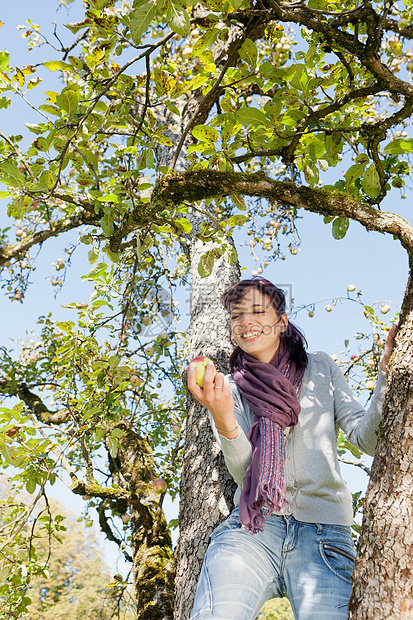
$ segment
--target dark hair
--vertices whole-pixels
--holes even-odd
[[[221,297],[221,301],[226,310],[230,312],[231,306],[240,302],[243,298],[247,290],[254,289],[258,291],[269,298],[272,306],[279,316],[285,313],[286,309],[286,302],[284,292],[269,281],[264,278],[258,277],[237,282],[224,292]],[[308,363],[308,357],[306,352],[307,342],[305,337],[298,327],[289,321],[287,328],[280,336],[290,353],[291,359],[296,363],[298,368],[306,368]]]

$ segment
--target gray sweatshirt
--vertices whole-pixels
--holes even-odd
[[[323,352],[308,353],[309,362],[305,371],[299,397],[301,408],[298,424],[285,430],[285,467],[287,504],[283,513],[304,522],[343,525],[351,525],[353,518],[352,497],[341,475],[336,446],[339,428],[344,431],[348,440],[363,452],[373,456],[375,450],[386,384],[386,375],[380,369],[377,383],[368,410],[364,409],[353,394],[342,372],[329,355]],[[251,445],[246,436],[254,420],[254,414],[238,390],[231,375],[230,384],[235,406],[235,416],[242,432],[234,439],[230,440],[218,434],[210,415],[213,432],[222,449],[228,470],[238,485],[234,500],[238,504],[244,477],[251,458]]]

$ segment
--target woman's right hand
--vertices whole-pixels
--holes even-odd
[[[209,410],[214,420],[216,427],[222,436],[232,439],[239,435],[240,430],[237,424],[234,413],[234,401],[230,389],[229,378],[222,373],[217,372],[214,386],[214,364],[210,361],[206,366],[203,389],[196,382],[196,368],[191,364],[188,369],[188,388],[199,402]]]

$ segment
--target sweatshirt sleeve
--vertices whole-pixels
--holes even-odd
[[[208,410],[208,412],[212,428],[214,435],[222,450],[227,468],[233,478],[240,488],[242,488],[243,480],[251,458],[252,451],[250,443],[246,436],[250,426],[248,418],[239,393],[234,382],[230,381],[230,385],[234,401],[234,411],[236,420],[241,429],[240,435],[233,439],[228,439],[217,432],[212,416]]]
[[[336,422],[345,433],[350,442],[363,452],[373,457],[377,442],[378,430],[382,415],[382,409],[386,385],[386,374],[379,368],[378,377],[373,395],[368,408],[364,409],[354,394],[347,382],[340,368],[331,360],[332,366],[332,381],[334,396],[334,412]]]

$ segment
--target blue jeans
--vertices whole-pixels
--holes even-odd
[[[346,620],[348,616],[348,603],[351,591],[351,575],[356,554],[349,527],[299,522],[292,517],[272,515],[265,519],[264,532],[252,535],[239,523],[237,507],[227,520],[222,523],[214,530],[204,561],[196,594],[191,620],[254,620],[265,602],[271,598],[287,596],[290,601],[296,620]]]

